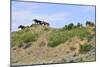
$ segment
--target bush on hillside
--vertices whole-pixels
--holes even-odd
[[[53,47],[55,47],[62,43],[63,43],[68,40],[74,37],[81,38],[79,39],[89,38],[90,34],[86,28],[76,28],[69,31],[65,30],[63,30],[57,31],[52,33],[50,37],[49,36],[48,46]]]
[[[96,28],[93,28],[92,31],[95,32],[96,32]]]
[[[74,24],[72,23],[70,23],[67,28],[69,30],[71,30],[74,26]]]
[[[72,30],[70,29],[74,28],[74,24],[72,23],[71,23],[67,25],[66,25],[61,29],[64,30]]]
[[[61,43],[65,42],[68,38],[65,34],[67,33],[63,31],[64,32],[58,31],[52,34],[51,35],[49,39],[48,46],[53,47],[54,47],[60,44]]]
[[[27,43],[32,42],[37,40],[38,34],[34,33],[33,34],[30,32],[21,31],[19,32],[15,33],[17,32],[13,33],[12,34],[12,38],[11,36],[12,40],[11,41],[13,46],[18,45],[22,43]]]
[[[80,45],[80,51],[79,49],[80,53],[85,53],[91,50],[92,48],[93,50],[93,46],[89,44],[83,44],[85,45]]]
[[[68,26],[66,24],[63,28],[63,30],[67,30],[68,28]]]
[[[82,24],[81,23],[77,23],[77,25],[74,25],[73,23],[69,23],[71,24],[66,25],[61,29],[64,30],[70,30],[74,28],[74,29],[77,28],[81,28],[82,26]]]
[[[81,23],[77,23],[77,27],[79,28],[83,26]]]

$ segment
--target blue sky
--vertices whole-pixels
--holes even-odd
[[[59,4],[43,3],[28,2],[24,2],[12,1],[12,31],[16,31],[17,30],[19,25],[29,25],[33,23],[32,20],[32,19],[36,19],[34,18],[42,20],[49,22],[51,27],[58,28],[60,28],[67,24],[72,23],[77,24],[79,22],[83,24],[86,24],[84,23],[88,20],[95,22],[95,7],[93,6],[89,6],[71,5]]]

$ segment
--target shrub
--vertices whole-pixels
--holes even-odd
[[[33,34],[30,32],[28,32],[24,34],[21,36],[21,40],[22,38],[23,42],[28,43],[29,42],[36,41],[36,38],[37,34]]]
[[[78,28],[82,27],[82,24],[78,23],[76,24],[78,25],[74,25],[73,23],[68,24],[70,25],[66,25],[61,29],[64,30],[71,30],[72,28],[76,29],[74,28]]]
[[[74,26],[74,24],[72,23],[70,23],[67,28],[69,30],[71,30]]]
[[[91,35],[89,31],[88,33],[88,30],[85,28],[82,28],[74,30],[74,32],[76,35],[77,36],[81,39],[84,40],[84,38],[88,39]]]
[[[49,38],[48,45],[49,46],[53,47],[57,46],[62,43],[63,43],[68,40],[69,40],[74,37],[76,37],[81,39],[88,38],[86,39],[91,39],[92,36],[90,34],[86,28],[75,28],[74,30],[74,28],[68,31],[66,30],[62,30],[54,32],[53,32]]]
[[[77,23],[77,27],[80,27],[82,25],[79,23]]]
[[[26,32],[22,30],[21,31],[13,33],[12,34],[12,38],[11,36],[12,39],[11,40],[12,46],[19,45],[19,44],[32,42],[37,40],[38,34],[34,33],[33,34],[30,32]]]
[[[93,28],[92,31],[95,32],[96,32],[96,28]]]
[[[83,26],[82,25],[81,23],[77,23],[77,27],[79,28]]]
[[[93,50],[93,46],[89,44],[83,44],[85,45],[80,45],[80,53],[85,53],[91,50],[92,48]]]
[[[67,30],[68,28],[68,26],[66,24],[63,28],[63,30]]]
[[[94,36],[90,34],[90,35],[87,36],[88,43],[90,40],[91,42],[91,40]]]
[[[59,44],[63,43],[69,39],[73,37],[74,37],[75,34],[71,31],[66,31],[62,30],[64,31],[61,30],[59,31],[53,32],[53,34],[51,34],[51,36],[49,38],[48,46],[54,47],[59,45]]]
[[[53,35],[52,33],[49,39],[48,46],[53,47],[54,47],[60,44],[61,43],[65,42],[68,38],[66,35],[66,32],[62,31],[63,32],[59,31],[56,31],[58,32],[54,32]]]

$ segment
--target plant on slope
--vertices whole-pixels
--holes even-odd
[[[32,42],[37,40],[38,34],[30,32],[26,32],[21,30],[20,32],[16,32],[12,33],[12,38],[11,36],[12,39],[11,40],[12,46],[18,45],[22,43],[27,43]]]
[[[79,49],[80,53],[85,53],[91,50],[92,48],[93,50],[93,46],[89,44],[83,44],[85,45],[80,45],[80,51]]]
[[[62,43],[63,43],[68,40],[74,37],[76,37],[82,39],[87,38],[85,39],[90,39],[91,37],[91,36],[87,29],[85,28],[75,28],[74,30],[74,28],[68,31],[69,30],[60,30],[52,33],[49,38],[48,45],[48,46],[53,47],[55,47]]]

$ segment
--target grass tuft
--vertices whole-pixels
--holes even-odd
[[[80,45],[80,51],[79,49],[80,53],[85,53],[91,50],[92,48],[93,50],[93,46],[89,44],[83,44],[85,45]]]
[[[13,33],[12,34],[12,38],[11,36],[12,40],[11,39],[12,46],[15,46],[20,44],[25,43],[33,42],[37,40],[38,34],[30,32],[31,31],[27,32],[25,31],[27,30],[23,30]]]

